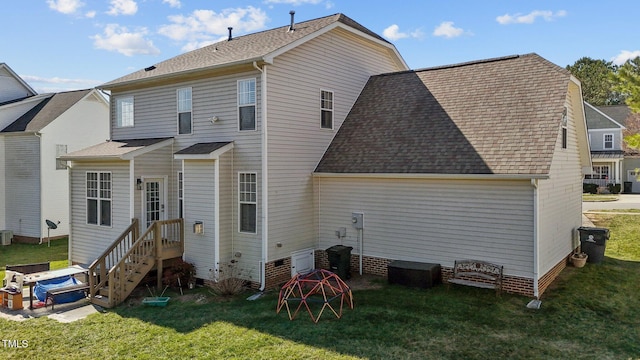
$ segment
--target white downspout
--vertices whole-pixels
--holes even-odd
[[[262,255],[260,265],[260,292],[266,289],[266,262],[268,258],[268,188],[268,158],[267,109],[267,68],[265,63],[261,69],[254,60],[253,67],[261,72],[261,107],[262,133],[261,139],[262,145],[261,160],[262,184],[261,188],[262,194]]]
[[[72,167],[67,164],[68,188],[69,205],[68,208],[68,233],[69,231],[68,238],[68,263],[72,265],[73,235],[72,206],[74,196],[72,192]]]
[[[539,233],[539,207],[538,184],[538,179],[531,179],[531,183],[533,187],[533,253],[533,276],[534,280],[533,284],[534,296],[537,300],[539,297],[539,288],[538,284],[539,264],[539,241],[538,237]]]
[[[220,265],[220,188],[219,184],[220,180],[220,173],[219,166],[220,158],[216,157],[214,161],[214,191],[215,195],[214,206],[214,250],[214,257],[215,265],[214,272],[216,275],[216,281],[218,278]],[[184,171],[183,173],[183,185],[184,183]],[[184,184],[183,189],[184,191]]]
[[[129,223],[135,218],[135,192],[137,189],[137,185],[135,177],[135,159],[130,159],[129,162],[129,171],[130,175],[129,188],[130,195],[129,212],[130,210]],[[141,223],[144,219],[140,219]]]

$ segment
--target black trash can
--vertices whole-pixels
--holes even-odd
[[[627,181],[623,183],[624,185],[624,193],[632,193],[632,187],[633,183],[629,181]]]
[[[350,270],[350,264],[351,250],[354,248],[350,246],[334,245],[326,250],[328,257],[330,267],[330,271],[338,275],[342,279],[348,279],[351,277]]]
[[[588,255],[587,262],[592,263],[599,263],[603,260],[606,247],[606,242],[610,237],[609,229],[605,228],[589,227],[579,227],[578,230],[580,234],[581,251]]]

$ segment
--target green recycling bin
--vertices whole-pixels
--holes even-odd
[[[334,245],[326,250],[328,257],[330,267],[330,271],[338,275],[341,279],[345,280],[351,278],[350,269],[350,264],[351,250],[354,248],[350,246]]]
[[[605,228],[589,227],[579,227],[578,230],[580,234],[581,251],[588,255],[587,262],[592,263],[599,263],[603,260],[606,247],[606,242],[609,238],[610,234],[609,229]]]

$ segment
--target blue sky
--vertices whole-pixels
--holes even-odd
[[[343,13],[394,43],[409,66],[414,69],[509,55],[534,52],[563,67],[585,56],[621,63],[631,57],[640,56],[640,33],[637,26],[640,0],[620,0],[610,3],[593,0],[552,1],[476,0],[397,0],[393,1],[371,0],[233,0],[3,0],[3,9],[0,13],[0,31],[3,35],[0,58],[40,93],[93,87],[166,59],[225,38],[230,25],[235,36],[285,25],[290,21],[289,10],[296,10],[295,21],[302,21],[338,13]]]

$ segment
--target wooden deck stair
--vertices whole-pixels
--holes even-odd
[[[184,224],[183,219],[177,219],[153,222],[141,236],[137,236],[138,232],[138,222],[136,218],[131,224],[102,255],[89,266],[90,300],[94,304],[108,308],[116,306],[124,301],[140,283],[150,270],[156,267],[161,274],[164,260],[182,256],[184,249]],[[162,277],[158,276],[158,288],[162,287]]]

